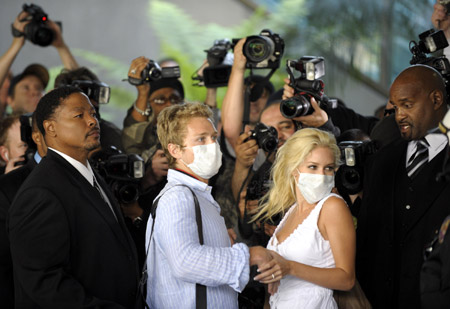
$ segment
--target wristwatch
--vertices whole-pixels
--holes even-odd
[[[151,112],[151,110],[149,106],[148,105],[147,103],[147,107],[144,111],[140,109],[136,106],[136,102],[134,102],[133,105],[133,107],[137,113],[138,112],[140,115],[145,116],[149,116]]]

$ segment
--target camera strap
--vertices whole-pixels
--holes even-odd
[[[204,244],[203,238],[203,234],[201,212],[198,200],[193,190],[189,186],[182,184],[178,184],[170,188],[158,197],[153,203],[150,212],[151,216],[153,220],[149,240],[148,246],[146,250],[146,254],[145,261],[142,272],[140,281],[138,287],[140,294],[144,299],[145,308],[149,308],[145,298],[147,279],[147,258],[149,249],[153,234],[156,217],[156,211],[159,201],[163,194],[174,187],[179,186],[183,186],[189,189],[193,195],[195,207],[195,212],[198,230],[199,243],[202,245]],[[207,309],[207,293],[206,286],[196,283],[196,309]]]
[[[15,28],[13,24],[11,24],[11,29],[13,37],[21,37],[25,35],[24,33]]]
[[[128,76],[128,78],[126,79],[121,80],[124,81],[128,81],[131,85],[138,86],[143,84],[144,82],[144,80],[140,78],[135,78]]]

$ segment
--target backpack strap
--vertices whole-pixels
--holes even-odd
[[[143,268],[139,285],[140,294],[144,297],[144,301],[146,308],[149,308],[145,301],[146,286],[147,280],[147,263],[146,263],[151,240],[153,235],[154,228],[156,217],[156,211],[159,201],[163,194],[172,188],[178,186],[183,186],[189,189],[193,195],[195,207],[195,212],[198,230],[199,241],[200,245],[204,245],[203,236],[203,232],[202,223],[201,212],[198,200],[193,190],[188,186],[183,184],[175,185],[167,190],[162,194],[153,202],[150,212],[153,220],[151,229],[151,233],[149,239],[149,244],[146,251],[146,255],[145,262]],[[196,309],[207,309],[207,294],[206,285],[196,284]]]

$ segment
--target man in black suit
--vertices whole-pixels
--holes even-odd
[[[36,110],[36,121],[48,147],[47,156],[35,167],[18,192],[11,206],[9,216],[9,232],[14,272],[16,308],[79,308],[84,307],[107,308],[135,308],[138,277],[136,250],[133,242],[126,229],[122,215],[118,206],[103,180],[93,171],[88,162],[88,153],[100,146],[100,131],[94,108],[87,97],[77,88],[66,86],[51,91],[41,99]]]
[[[447,112],[445,84],[439,73],[429,66],[416,65],[405,69],[395,80],[390,89],[390,101],[395,109],[395,117],[402,139],[389,144],[376,153],[368,164],[364,182],[363,201],[357,227],[357,275],[363,289],[374,308],[420,308],[419,276],[423,257],[423,248],[434,236],[443,220],[450,211],[450,183],[436,182],[436,175],[441,171],[447,148],[447,141],[445,135],[436,132],[437,126]]]

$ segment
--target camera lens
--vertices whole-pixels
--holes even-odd
[[[272,152],[277,148],[278,142],[277,138],[276,138],[272,136],[269,136],[261,142],[261,147],[264,151],[268,152]]]
[[[136,201],[139,197],[139,191],[136,185],[132,184],[121,183],[117,185],[116,190],[116,196],[121,203],[131,203]]]
[[[149,72],[148,75],[151,80],[156,80],[161,78],[161,71],[158,69],[154,67],[152,67]]]
[[[46,26],[37,23],[31,22],[25,26],[24,31],[26,39],[30,40],[33,43],[44,47],[50,45],[52,42],[54,38],[54,34],[52,30]]]
[[[282,101],[280,105],[280,110],[283,116],[290,119],[293,118],[307,115],[312,114],[313,110],[310,103],[306,97],[302,95],[298,95],[288,99]]]
[[[256,36],[254,37],[249,37],[246,42],[244,46],[243,52],[246,57],[248,61],[257,63],[263,61],[269,57],[274,53],[274,42],[270,39],[266,37],[262,36]]]
[[[336,181],[339,192],[346,193],[350,195],[358,193],[362,190],[363,180],[363,169],[358,167],[350,167],[345,165],[339,166],[336,176]]]

